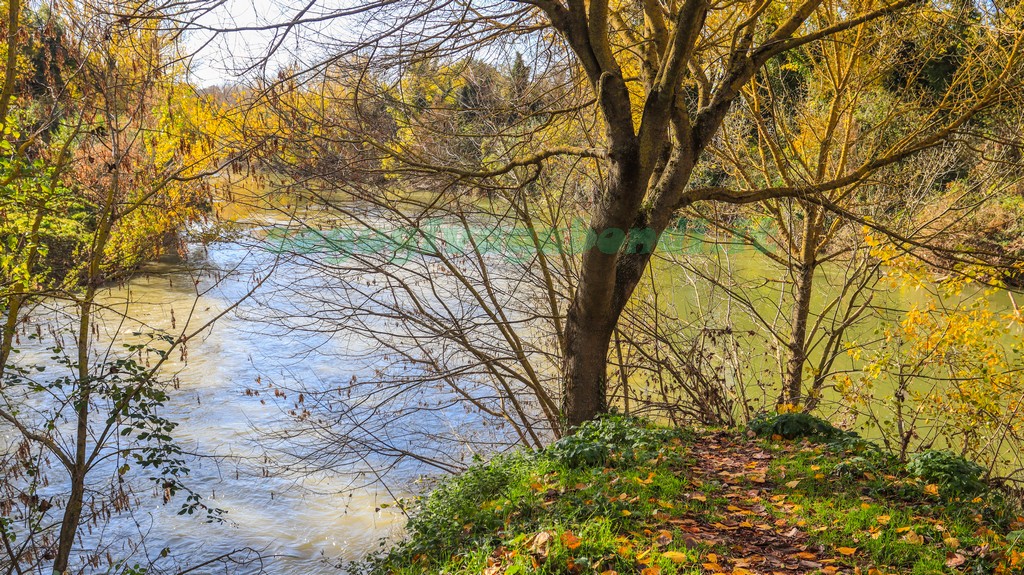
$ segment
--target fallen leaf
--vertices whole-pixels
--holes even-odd
[[[567,531],[561,535],[561,540],[564,546],[569,549],[573,550],[581,546],[581,540],[570,531]]]
[[[848,547],[840,547],[836,550],[841,554],[846,556],[850,556],[855,554],[857,550],[856,548]]]
[[[794,480],[786,483],[786,487],[791,488],[795,488],[800,482],[799,478],[798,480]]]
[[[662,553],[662,557],[663,556],[667,558],[674,563],[684,563],[687,559],[687,555],[683,553],[676,551],[667,551]]]
[[[948,537],[943,540],[944,544],[950,547],[955,549],[960,547],[960,542],[957,538],[953,537]]]
[[[929,484],[925,486],[924,491],[927,494],[938,496],[939,494],[939,489],[938,485],[934,484]]]
[[[909,543],[917,545],[923,544],[924,540],[922,536],[913,531],[909,531],[904,535],[903,539]]]
[[[660,567],[656,566],[652,566],[646,568],[641,571],[641,575],[660,575],[661,571]]]
[[[888,515],[880,515],[876,517],[876,522],[883,525],[889,524],[891,517]]]
[[[947,553],[947,558],[945,564],[947,567],[954,568],[961,566],[965,563],[966,559],[963,554],[958,553]]]

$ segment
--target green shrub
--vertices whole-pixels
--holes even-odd
[[[529,456],[515,455],[497,458],[489,462],[473,466],[458,475],[449,477],[441,481],[428,497],[421,499],[419,509],[413,509],[407,527],[412,536],[404,546],[403,551],[410,557],[419,554],[433,555],[465,546],[490,544],[496,530],[502,525],[500,516],[487,509],[487,503],[507,496],[510,487],[518,485],[527,473]]]
[[[583,423],[572,435],[562,438],[547,449],[545,454],[560,463],[569,467],[590,467],[608,464],[614,454],[618,460],[627,463],[638,461],[655,452],[666,442],[674,438],[681,438],[684,433],[678,430],[653,427],[643,420],[628,416],[611,414]]]
[[[760,414],[750,422],[748,428],[760,436],[770,436],[777,435],[787,439],[792,439],[803,437],[830,441],[857,437],[856,433],[843,431],[826,421],[806,413],[786,413],[782,414]]]
[[[938,485],[942,494],[952,497],[968,497],[980,494],[987,490],[987,486],[981,477],[985,470],[979,465],[949,451],[926,451],[913,455],[907,465],[907,471],[912,475],[928,483]]]

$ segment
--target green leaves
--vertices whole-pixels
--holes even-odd
[[[979,465],[960,456],[947,451],[926,451],[914,455],[907,464],[908,472],[930,484],[937,484],[939,493],[947,497],[974,496],[982,493],[988,488],[981,477],[985,470]]]

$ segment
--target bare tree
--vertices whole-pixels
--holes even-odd
[[[834,203],[879,171],[958,135],[982,111],[1002,102],[1019,87],[1020,36],[1012,13],[979,6],[984,16],[968,23],[976,40],[936,92],[925,96],[913,85],[929,62],[918,53],[899,52],[900,42],[922,46],[944,35],[946,23],[957,18],[960,10],[913,0],[859,4],[813,0],[783,7],[772,3],[644,2],[623,7],[604,2],[533,0],[521,2],[383,3],[338,12],[307,7],[287,23],[275,23],[280,46],[289,32],[319,21],[340,18],[358,21],[360,33],[331,37],[330,28],[320,35],[330,40],[329,56],[319,68],[355,62],[350,100],[361,107],[378,97],[393,102],[410,70],[431,57],[451,66],[468,53],[497,55],[510,46],[529,46],[528,53],[547,62],[566,63],[562,93],[575,96],[561,107],[558,98],[540,99],[530,117],[546,119],[548,126],[577,124],[574,141],[552,145],[521,129],[525,124],[492,125],[508,144],[490,154],[455,154],[461,140],[492,134],[466,131],[465,114],[432,121],[399,117],[397,129],[415,137],[381,141],[353,123],[339,139],[373,147],[394,174],[429,174],[452,185],[434,186],[436,199],[455,189],[501,187],[500,180],[519,168],[541,169],[554,158],[576,158],[589,165],[593,183],[579,209],[587,215],[591,247],[579,255],[579,275],[573,279],[561,331],[562,416],[571,427],[607,409],[608,348],[620,317],[649,264],[655,241],[684,209],[704,203],[744,204],[797,197],[815,222],[831,211],[845,218],[855,214]],[[871,129],[854,133],[840,146],[823,145],[820,150],[858,150],[836,165],[819,162],[806,173],[788,173],[789,180],[761,179],[737,182],[735,188],[702,180],[713,148],[725,146],[745,92],[752,107],[761,88],[758,76],[766,66],[801,52],[827,51],[853,37],[866,39],[860,49],[871,63],[892,72],[905,84],[885,94],[886,115]],[[445,114],[466,103],[437,101],[431,111]],[[301,85],[311,72],[287,75],[292,85]],[[807,344],[797,325],[792,351]],[[762,136],[784,147],[785,139],[768,131]],[[803,364],[798,352],[791,373]],[[881,69],[873,81],[883,82]]]

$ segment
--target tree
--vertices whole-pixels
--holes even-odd
[[[209,117],[208,103],[194,96],[181,81],[173,19],[188,16],[169,7],[131,3],[53,5],[48,12],[33,14],[12,1],[3,53],[9,65],[0,105],[0,209],[1,213],[0,303],[4,322],[0,350],[0,422],[18,438],[0,454],[4,475],[0,530],[3,569],[14,574],[50,566],[50,572],[64,573],[76,564],[99,564],[101,549],[77,550],[82,524],[132,505],[124,477],[131,471],[155,480],[167,497],[185,491],[184,511],[209,510],[183,483],[188,468],[172,434],[176,425],[161,414],[169,384],[158,373],[169,354],[197,333],[194,323],[175,334],[157,334],[149,345],[127,345],[125,350],[100,336],[104,286],[131,276],[139,264],[162,250],[165,236],[205,215],[210,188],[199,178],[217,169],[220,150],[190,122]],[[47,365],[16,360],[21,337],[41,339],[42,333],[25,333],[27,319],[38,307],[51,307],[59,317]],[[36,490],[51,481],[67,489],[59,497],[41,498]],[[114,470],[103,489],[96,488],[103,469]],[[153,351],[160,359],[148,365],[143,357]]]
[[[714,4],[701,0],[638,2],[525,0],[505,3],[393,3],[338,12],[336,17],[367,16],[359,41],[333,40],[329,60],[332,64],[359,53],[365,69],[401,68],[428,55],[455,55],[483,46],[521,45],[530,40],[534,55],[546,54],[547,60],[568,62],[566,81],[580,80],[581,97],[568,111],[549,105],[534,116],[573,114],[584,119],[579,145],[549,146],[539,144],[512,146],[478,165],[460,164],[454,156],[442,163],[393,143],[377,142],[396,166],[444,177],[464,185],[498,179],[519,167],[540,167],[558,155],[594,160],[595,176],[590,196],[584,203],[591,248],[581,253],[579,274],[565,309],[561,377],[564,387],[562,411],[567,425],[572,427],[605,411],[609,345],[619,319],[651,259],[655,242],[682,209],[703,203],[745,204],[798,197],[814,220],[829,212],[848,218],[852,214],[833,202],[835,196],[847,194],[880,170],[955,137],[978,113],[1007,100],[1019,88],[1021,35],[1017,10],[978,6],[983,17],[962,24],[973,28],[977,39],[964,54],[956,55],[954,70],[942,72],[942,80],[930,83],[927,98],[915,89],[896,89],[873,105],[890,106],[904,114],[854,135],[842,148],[868,150],[810,178],[753,180],[733,187],[701,181],[711,147],[731,136],[722,129],[732,121],[744,94],[758,89],[758,75],[770,64],[803,54],[817,55],[844,37],[863,38],[881,65],[909,85],[937,68],[935,62],[912,49],[944,34],[944,24],[959,8],[916,0],[858,2],[815,0],[783,4],[768,2]],[[455,139],[460,133],[434,125],[433,130]],[[887,58],[902,44],[906,57]],[[304,12],[287,25],[301,26]]]

